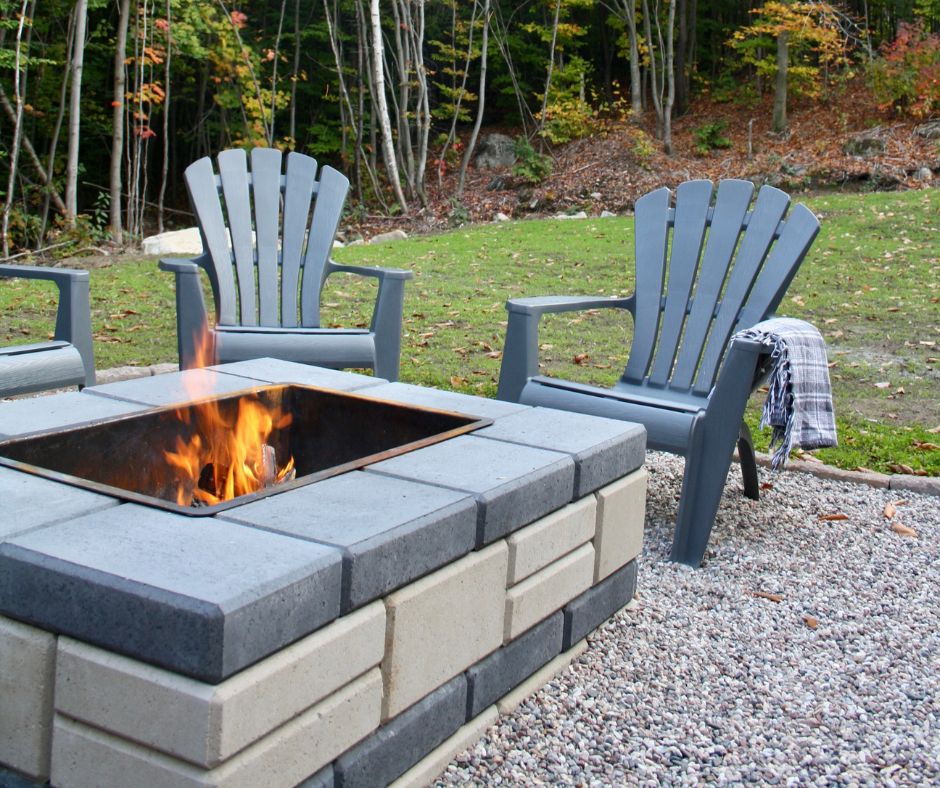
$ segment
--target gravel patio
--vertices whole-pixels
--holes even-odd
[[[735,489],[741,482],[734,465],[703,567],[697,571],[668,561],[682,460],[663,454],[648,454],[650,473],[645,542],[636,601],[589,637],[589,648],[575,663],[495,725],[476,746],[458,756],[438,779],[437,785],[473,784],[666,785],[702,784],[923,785],[940,783],[940,497],[822,479],[805,473],[761,470],[762,502],[749,501]]]

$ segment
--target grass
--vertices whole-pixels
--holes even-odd
[[[819,196],[805,201],[821,216],[823,229],[779,311],[814,322],[827,337],[841,443],[839,448],[813,452],[822,460],[845,468],[898,469],[940,475],[940,436],[930,431],[940,425],[940,252],[937,241],[940,218],[940,189],[917,192]],[[632,218],[574,220],[540,220],[476,226],[390,244],[337,249],[338,262],[408,268],[416,274],[406,289],[402,357],[402,381],[490,396],[495,395],[505,326],[504,300],[512,296],[562,293],[626,294],[632,291]],[[100,263],[92,272],[93,319],[98,367],[175,361],[175,324],[172,276],[158,272],[152,257]],[[632,331],[628,316],[601,311],[547,316],[540,337],[545,372],[597,384],[612,384],[624,367]],[[41,284],[6,280],[0,287],[0,342],[37,341],[50,332],[55,294]],[[324,325],[366,325],[370,316],[375,284],[354,277],[333,276],[323,294]],[[756,427],[760,398],[756,395],[749,408],[748,420]],[[766,434],[757,437],[760,449],[766,447]]]

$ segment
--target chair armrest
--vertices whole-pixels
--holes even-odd
[[[35,266],[0,265],[0,277],[17,277],[33,280],[45,280],[54,282],[59,291],[54,338],[71,344],[78,350],[83,362],[85,377],[84,386],[92,386],[96,383],[90,305],[90,279],[88,271],[79,269],[59,269]]]
[[[33,280],[46,280],[53,281],[61,287],[71,282],[81,280],[89,280],[88,271],[79,269],[60,269],[37,266],[16,265],[0,264],[0,276],[7,277],[16,277]]]
[[[165,258],[158,261],[158,267],[164,271],[176,273],[194,273],[198,272],[200,258]]]
[[[543,314],[602,308],[616,308],[627,309],[632,312],[636,297],[562,296],[540,296],[533,297],[510,299],[506,304],[507,311],[513,313],[539,316]]]
[[[633,314],[635,305],[635,295],[624,297],[574,296],[547,296],[511,299],[506,304],[508,319],[506,338],[503,351],[497,394],[497,399],[518,402],[527,381],[538,373],[538,334],[540,317],[544,314],[607,308],[626,309]]]
[[[396,279],[405,280],[413,278],[414,273],[408,270],[366,266],[359,266],[340,264],[330,260],[327,275],[334,273],[348,273],[363,276],[377,278],[381,280],[388,279]]]

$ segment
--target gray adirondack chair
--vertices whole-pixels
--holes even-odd
[[[749,181],[723,180],[715,191],[712,182],[701,180],[682,183],[676,190],[673,208],[670,190],[663,188],[643,196],[635,205],[635,294],[621,298],[555,296],[514,299],[507,303],[509,319],[498,390],[501,399],[588,413],[642,423],[647,427],[649,448],[685,455],[685,468],[671,559],[698,567],[704,555],[736,443],[739,451],[746,495],[757,500],[759,493],[754,451],[743,415],[749,395],[765,374],[768,355],[757,341],[731,340],[733,333],[768,318],[778,305],[819,230],[818,220],[805,206],[795,205],[787,214],[790,198],[775,188],[763,186],[751,206],[754,187]],[[629,311],[634,319],[634,335],[627,367],[611,390],[538,375],[538,322],[541,314],[612,307]]]
[[[176,276],[177,327],[180,367],[186,369],[198,365],[197,342],[202,332],[208,332],[219,363],[266,356],[334,368],[373,368],[377,376],[392,380],[398,379],[404,283],[413,273],[404,270],[339,265],[329,258],[348,189],[348,179],[330,166],[322,167],[317,180],[317,161],[295,151],[284,157],[277,149],[255,148],[248,157],[243,150],[225,150],[217,156],[217,173],[209,156],[192,163],[185,171],[186,184],[202,237],[203,254],[190,260],[164,259],[158,265]],[[378,291],[370,329],[320,327],[320,295],[326,277],[339,271],[378,279]],[[199,278],[199,267],[207,272],[215,300],[216,324],[210,332]],[[282,175],[282,158],[287,164]]]
[[[0,396],[10,396],[76,385],[80,388],[96,384],[90,315],[89,276],[88,271],[14,265],[0,265],[0,278],[18,278],[52,281],[58,286],[59,296],[54,334],[51,341],[18,345],[0,348]]]

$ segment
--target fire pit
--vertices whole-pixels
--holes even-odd
[[[428,782],[504,712],[570,662],[585,646],[585,636],[630,601],[635,589],[645,505],[645,431],[639,425],[383,381],[366,376],[263,359],[112,384],[31,400],[0,403],[0,504],[0,783],[71,786],[146,785],[315,786]],[[205,455],[207,410],[233,435],[235,414],[263,405],[255,449]],[[259,489],[218,503],[233,463],[263,484]]]
[[[0,464],[123,499],[192,516],[205,516],[365,466],[484,427],[493,421],[434,409],[372,399],[352,393],[298,385],[260,387],[192,403],[163,407],[141,414],[126,415],[64,430],[51,430],[0,442]]]

